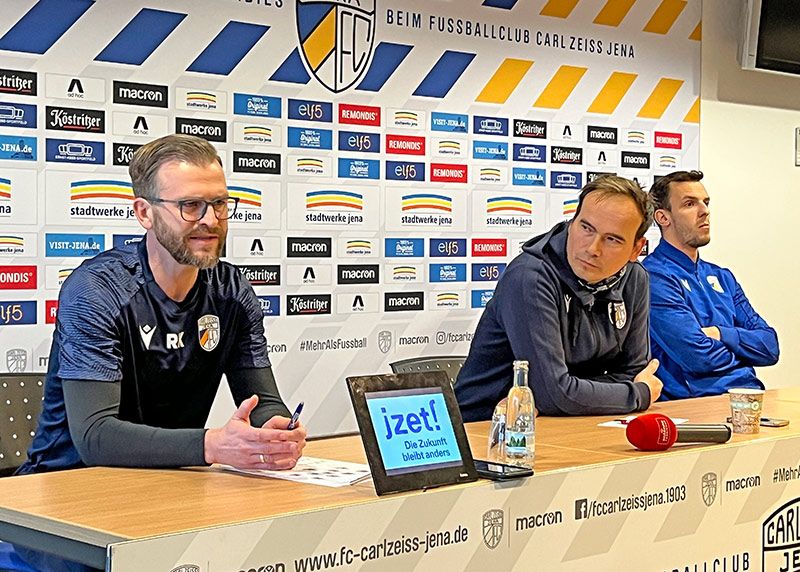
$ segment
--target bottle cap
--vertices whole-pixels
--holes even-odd
[[[514,360],[513,365],[514,369],[523,369],[527,371],[529,367],[528,365],[528,361],[526,360]]]

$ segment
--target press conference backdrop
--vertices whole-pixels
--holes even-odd
[[[249,278],[261,300],[273,364],[286,402],[306,401],[305,420],[315,435],[355,429],[343,380],[346,375],[387,371],[389,362],[418,355],[466,354],[475,324],[498,279],[524,240],[575,214],[579,187],[601,173],[614,172],[649,185],[655,176],[680,168],[697,168],[700,59],[700,2],[671,0],[474,0],[454,2],[426,0],[162,0],[146,3],[117,0],[16,0],[3,3],[0,27],[0,371],[44,371],[62,282],[85,259],[141,235],[131,210],[132,192],[126,166],[138,145],[173,131],[198,135],[214,143],[224,161],[230,193],[241,201],[231,226],[224,256]]]

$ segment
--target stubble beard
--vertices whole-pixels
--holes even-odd
[[[218,263],[225,240],[225,230],[221,228],[211,229],[203,225],[182,236],[175,232],[156,215],[153,219],[153,228],[157,240],[179,264],[194,266],[201,270],[212,268]],[[216,235],[219,239],[216,251],[211,253],[196,254],[190,249],[188,235],[197,230]]]

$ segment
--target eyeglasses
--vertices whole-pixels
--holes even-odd
[[[240,199],[235,197],[229,197],[207,201],[199,199],[191,199],[173,200],[157,198],[147,199],[150,203],[165,203],[176,204],[179,208],[182,219],[188,222],[196,222],[202,219],[205,215],[209,206],[211,206],[218,220],[225,220],[231,218],[235,213]]]

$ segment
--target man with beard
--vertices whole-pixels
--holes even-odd
[[[27,460],[17,474],[45,472],[95,465],[135,467],[176,467],[220,463],[248,469],[288,469],[294,467],[305,445],[306,430],[300,424],[289,430],[289,413],[279,395],[268,358],[260,304],[251,287],[234,265],[218,261],[226,238],[228,219],[235,213],[238,201],[229,195],[220,159],[212,146],[203,139],[172,134],[144,145],[135,153],[129,168],[135,196],[132,205],[136,218],[147,231],[141,242],[106,251],[83,263],[63,284],[46,378],[43,409]],[[223,373],[238,407],[224,427],[203,429]],[[85,568],[17,547],[17,552],[36,570],[80,570]]]
[[[731,388],[764,388],[763,384],[756,376],[753,366],[773,365],[778,360],[779,350],[776,332],[754,310],[731,271],[699,258],[698,249],[710,243],[710,222],[709,197],[701,181],[704,173],[697,171],[678,171],[660,178],[649,191],[655,206],[654,218],[662,233],[662,241],[643,263],[650,275],[651,293],[651,317],[650,326],[652,353],[660,362],[658,375],[664,384],[662,396],[666,400],[720,394]]]

